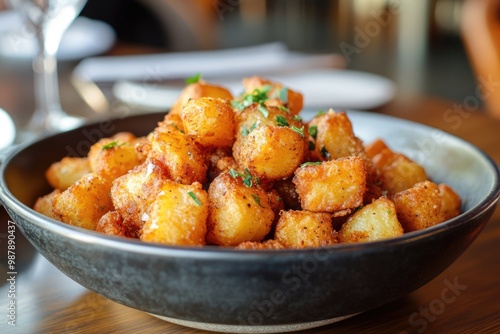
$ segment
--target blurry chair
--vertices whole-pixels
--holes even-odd
[[[466,49],[478,82],[478,90],[476,90],[478,97],[482,99],[487,110],[490,114],[496,118],[500,118],[500,0],[465,0],[462,12],[461,30]]]

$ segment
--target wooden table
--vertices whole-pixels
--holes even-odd
[[[303,332],[310,333],[500,333],[500,212],[499,208],[479,237],[461,257],[437,278],[405,298],[333,325]],[[0,333],[7,333],[204,333],[197,330],[182,327],[159,320],[142,312],[115,303],[85,289],[62,274],[32,249],[19,232],[16,234],[18,258],[17,297],[17,327],[10,327],[5,323],[7,287],[5,283],[0,289]],[[380,108],[376,112],[390,114],[424,123],[452,133],[473,143],[493,157],[496,162],[500,164],[500,121],[491,119],[479,111],[458,111],[461,105],[433,98],[409,98],[398,100]],[[442,294],[449,284],[458,283],[462,289],[453,301],[444,303]],[[1,234],[2,256],[5,252],[6,234]],[[0,219],[3,227],[9,219],[3,210]],[[444,305],[444,308],[436,308],[437,304]],[[434,312],[428,311],[433,307]]]

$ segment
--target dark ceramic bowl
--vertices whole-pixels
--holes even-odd
[[[117,302],[179,324],[203,329],[234,332],[274,332],[304,329],[331,323],[352,315],[372,309],[406,295],[433,279],[453,262],[472,242],[488,221],[499,198],[499,170],[489,157],[467,142],[438,130],[410,122],[371,113],[349,112],[356,133],[367,142],[381,136],[395,149],[405,153],[423,164],[434,181],[450,184],[463,198],[463,214],[442,224],[393,239],[368,243],[339,245],[321,249],[276,251],[239,251],[214,247],[196,248],[169,247],[110,237],[57,222],[41,215],[31,209],[36,198],[50,191],[43,174],[51,163],[71,153],[83,154],[98,137],[126,130],[141,135],[148,133],[163,116],[158,114],[134,116],[107,123],[96,124],[46,138],[11,153],[3,162],[0,182],[1,200],[19,228],[41,254],[68,276],[88,289]]]

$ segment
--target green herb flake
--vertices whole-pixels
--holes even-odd
[[[300,128],[299,128],[295,126],[291,126],[290,128],[294,131],[298,133],[298,134],[302,136],[300,137],[305,137],[304,134],[304,126],[303,126]]]
[[[251,194],[251,195],[255,201],[260,207],[264,208],[261,203],[260,200],[259,196],[255,194]]]
[[[302,119],[299,115],[295,115],[293,118],[293,120],[298,121],[302,121]]]
[[[277,95],[278,99],[279,99],[285,103],[288,103],[288,89],[285,87],[283,87],[278,93]]]
[[[234,169],[230,169],[228,173],[234,178],[236,178],[241,175]]]
[[[258,125],[257,122],[254,122],[251,126],[249,130],[249,132],[252,132],[257,126]]]
[[[119,145],[119,141],[115,140],[116,141],[113,141],[107,144],[102,147],[102,150],[108,150],[112,148],[122,146],[126,144],[125,142],[124,142],[120,144]]]
[[[199,82],[202,78],[201,73],[197,72],[199,73],[196,74],[192,77],[186,79],[186,84],[193,84]]]
[[[281,126],[285,127],[290,125],[289,124],[287,120],[284,116],[279,115],[277,116],[276,116],[275,120],[278,126]]]
[[[195,193],[191,191],[189,192],[188,193],[188,194],[194,201],[197,205],[201,207],[202,205],[202,204],[195,194]]]
[[[241,135],[244,137],[249,136],[247,135],[251,132],[244,126],[242,126],[241,129]]]
[[[283,111],[287,113],[290,113],[289,107],[288,109],[286,106],[279,106],[279,108],[282,112]]]
[[[323,163],[321,162],[317,161],[319,162],[307,162],[300,165],[300,167],[315,166],[320,165]]]
[[[259,104],[258,107],[259,112],[261,112],[264,117],[267,118],[269,115],[269,111],[261,104]]]
[[[245,107],[243,103],[239,101],[233,100],[232,99],[231,104],[233,108],[239,110],[237,111],[241,111],[246,108]]]
[[[249,188],[252,187],[253,183],[252,177],[248,169],[246,168],[244,169],[245,173],[246,174],[242,175],[243,179],[243,184],[247,187]]]
[[[392,214],[392,210],[387,210],[387,212],[390,216]]]
[[[317,117],[322,115],[326,114],[326,111],[322,110],[319,110],[316,114],[315,116]]]
[[[317,126],[313,125],[315,126],[310,126],[308,129],[308,131],[309,135],[315,139],[317,138],[317,134],[318,130],[317,131]]]

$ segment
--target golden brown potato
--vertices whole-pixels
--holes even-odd
[[[130,231],[128,227],[123,224],[123,219],[117,211],[110,211],[102,216],[99,221],[96,227],[96,232],[102,233],[108,235],[121,237],[134,238],[136,237],[134,231]]]
[[[93,172],[105,180],[111,183],[114,179],[127,173],[131,169],[140,164],[141,160],[134,146],[133,146],[128,142],[120,141],[110,138],[104,138],[92,146],[88,155],[91,168]]]
[[[191,184],[195,182],[204,183],[206,179],[207,169],[204,158],[193,139],[186,135],[180,132],[174,131],[163,132],[155,131],[151,137],[151,146],[147,157],[161,162],[168,172],[170,178],[175,181],[184,184]]]
[[[382,149],[379,153],[374,156],[373,161],[375,167],[379,170],[382,189],[387,190],[388,194],[394,194],[400,191],[410,188],[417,183],[428,179],[427,175],[423,167],[418,164],[404,155],[399,153],[394,152],[389,149]]]
[[[315,212],[332,212],[359,207],[363,202],[363,197],[366,187],[366,174],[362,158],[350,157],[321,163],[318,165],[308,165],[297,169],[293,180],[303,209]]]
[[[268,192],[269,204],[273,211],[275,216],[275,220],[277,221],[280,212],[284,210],[285,210],[285,208],[283,200],[279,193],[274,189],[272,189]]]
[[[304,139],[300,134],[288,127],[263,126],[255,129],[242,140],[235,143],[233,147],[233,155],[238,164],[242,167],[250,170],[251,174],[266,180],[273,180],[282,179],[291,176],[296,168],[303,162],[305,152],[304,147],[305,144]]]
[[[323,247],[337,243],[337,238],[336,233],[333,229],[330,215],[326,213],[316,213],[308,211],[282,211],[276,227],[275,236],[275,240],[282,244],[287,248],[296,248]]]
[[[312,153],[314,160],[321,161],[334,160],[340,158],[352,156],[359,156],[364,153],[364,148],[361,140],[355,136],[351,123],[345,112],[336,113],[332,109],[330,111],[312,119],[308,127],[308,132],[310,136],[309,140],[314,143],[314,149]]]
[[[54,214],[53,208],[53,204],[54,200],[61,192],[59,189],[55,189],[50,193],[44,196],[37,199],[34,206],[34,210],[50,218],[58,220],[60,219]]]
[[[110,183],[95,174],[88,174],[73,185],[54,198],[53,203],[53,211],[58,220],[76,226],[85,228],[91,230],[95,230],[100,218],[107,212],[112,210],[113,206],[109,195],[110,191]]]
[[[113,140],[115,140],[119,142],[123,142],[130,143],[137,139],[135,135],[133,133],[129,132],[119,132],[110,137]]]
[[[206,224],[209,206],[207,193],[202,188],[201,184],[197,183],[190,185],[183,185],[173,181],[167,180],[162,186],[158,195],[152,204],[150,212],[142,228],[141,240],[148,242],[152,242],[171,245],[194,246],[200,246],[205,244]]]
[[[278,99],[283,105],[289,109],[291,115],[295,115],[299,114],[303,107],[303,95],[300,93],[288,88],[281,84],[258,76],[254,76],[252,77],[244,78],[243,83],[245,90],[245,94],[251,94],[257,89],[261,89],[267,86],[270,88],[267,95],[270,100],[274,100]]]
[[[193,137],[196,142],[206,147],[230,147],[233,143],[235,139],[235,116],[231,105],[229,101],[225,99],[205,97],[190,99],[184,106],[181,114],[184,130],[186,134]]]
[[[75,183],[85,175],[91,172],[90,166],[88,158],[70,157],[64,157],[61,161],[54,163],[50,166],[46,172],[46,176],[47,180],[52,187],[56,189],[63,191],[65,190]]]
[[[209,97],[220,98],[232,101],[233,97],[230,91],[223,87],[208,83],[202,80],[196,83],[190,84],[185,87],[181,93],[179,97],[172,107],[170,111],[171,114],[180,114],[185,104],[191,99],[202,97]]]
[[[439,184],[438,186],[440,191],[440,195],[442,199],[442,204],[441,209],[443,214],[444,220],[448,220],[457,216],[461,213],[461,200],[458,194],[449,186],[445,184]]]
[[[403,229],[397,218],[396,209],[393,202],[384,197],[378,199],[356,211],[342,226],[338,234],[339,242],[361,242],[372,241],[395,237],[399,236],[403,234]]]
[[[149,160],[115,180],[111,189],[111,196],[115,210],[123,217],[125,225],[131,230],[137,231],[141,228],[145,221],[151,205],[158,194],[162,185],[168,178],[167,172],[160,166],[159,162],[153,160]]]
[[[275,240],[265,240],[267,241],[257,242],[252,242],[250,241],[244,242],[235,247],[237,248],[235,249],[242,250],[270,250],[285,249],[285,247],[279,242]]]
[[[165,132],[172,131],[178,131],[184,133],[184,128],[182,119],[180,113],[167,113],[162,121],[158,123],[158,125],[155,131]]]
[[[409,232],[426,228],[437,224],[445,220],[444,214],[442,211],[442,200],[439,188],[435,183],[429,181],[425,181],[416,184],[411,188],[399,192],[395,194],[391,198],[395,205],[398,219],[403,227],[405,232]]]
[[[283,126],[294,127],[298,129],[302,128],[304,125],[300,119],[293,116],[290,112],[275,106],[259,106],[256,102],[247,107],[243,111],[235,113],[236,125],[236,139],[241,140],[255,129],[262,126]],[[304,134],[308,133],[304,129]],[[303,141],[307,141],[305,137]]]
[[[390,149],[382,139],[376,139],[376,140],[369,144],[365,146],[365,151],[367,156],[371,159],[380,152],[385,149]]]
[[[233,177],[227,173],[222,173],[210,184],[208,192],[210,204],[209,215],[207,223],[208,232],[206,237],[207,243],[225,246],[235,246],[246,241],[260,241],[270,232],[274,218],[274,214],[270,204],[267,193],[261,188],[254,186],[248,187],[244,185],[240,176]]]

